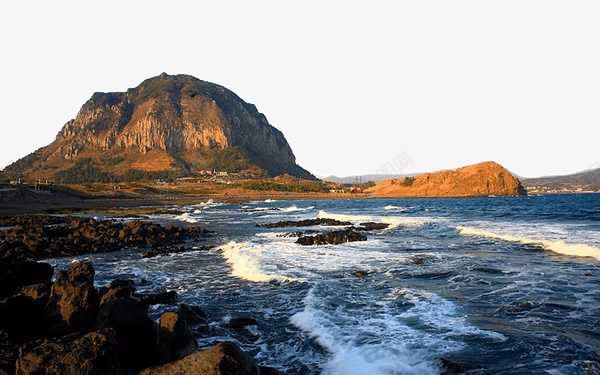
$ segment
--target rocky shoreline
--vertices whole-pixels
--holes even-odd
[[[234,343],[225,342],[199,352],[195,336],[208,334],[208,319],[201,307],[183,304],[176,305],[176,292],[168,292],[161,295],[137,294],[132,280],[114,280],[110,285],[99,288],[94,287],[95,270],[89,261],[74,262],[65,270],[59,271],[52,282],[53,268],[47,263],[17,260],[10,263],[4,261],[0,263],[0,284],[2,288],[0,299],[0,374],[17,374],[22,375],[45,374],[243,374],[251,375],[278,374],[278,370],[258,365]],[[148,307],[157,304],[168,304],[172,308],[161,314],[157,323],[148,316]]]
[[[27,375],[40,374],[242,374],[253,375],[278,374],[278,370],[257,365],[252,358],[232,342],[222,342],[199,352],[195,337],[209,337],[209,319],[200,306],[177,304],[177,292],[169,291],[149,294],[137,292],[135,282],[127,279],[115,279],[108,285],[99,287],[95,286],[95,269],[90,261],[78,261],[70,264],[67,269],[56,272],[50,264],[37,261],[46,258],[116,251],[126,248],[139,252],[143,257],[190,250],[188,240],[206,240],[212,233],[198,226],[167,226],[141,221],[119,222],[56,216],[14,216],[0,218],[0,271],[0,375],[11,374]],[[251,317],[238,317],[228,322],[233,330],[257,323]],[[169,306],[156,322],[148,315],[149,307],[155,305]],[[192,248],[203,250],[208,245]]]
[[[165,226],[138,220],[121,223],[109,220],[100,221],[90,218],[33,215],[0,218],[0,227],[9,227],[0,231],[0,258],[13,259],[45,259],[54,257],[73,256],[118,251],[125,249],[135,249],[142,252],[146,257],[159,255],[167,253],[185,251],[185,241],[191,239],[208,239],[212,232],[200,227],[190,226]]]

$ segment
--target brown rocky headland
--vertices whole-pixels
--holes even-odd
[[[526,195],[526,191],[517,177],[500,165],[494,162],[485,162],[452,170],[429,173],[400,179],[385,180],[366,190],[369,195],[379,197],[464,197],[487,196],[513,196]]]

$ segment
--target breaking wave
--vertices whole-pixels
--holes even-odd
[[[560,240],[544,240],[536,239],[510,234],[502,234],[478,228],[461,226],[457,228],[460,234],[466,236],[471,236],[482,237],[517,243],[534,246],[540,246],[547,250],[560,254],[572,256],[585,257],[591,257],[600,260],[600,248],[595,247],[587,244],[576,244],[570,243]]]
[[[184,213],[175,217],[175,219],[181,221],[189,223],[198,223],[198,219],[195,218],[188,213]]]
[[[260,260],[262,251],[261,247],[248,242],[239,242],[232,241],[220,247],[221,252],[226,261],[232,267],[232,275],[248,281],[257,282],[267,282],[275,280],[284,281],[290,281],[293,279],[278,275],[271,275],[264,272],[261,268]]]
[[[343,324],[339,325],[337,320],[347,318],[342,315],[342,311],[338,311],[333,315],[327,313],[319,308],[320,301],[315,295],[314,286],[304,299],[305,308],[291,317],[290,319],[293,324],[317,340],[320,345],[333,354],[323,368],[322,375],[388,375],[411,374],[418,375],[436,374],[440,371],[431,362],[424,359],[417,350],[409,350],[403,342],[402,334],[403,328],[398,327],[398,323],[390,316],[372,317],[370,322],[366,320],[362,321],[361,327],[356,327],[349,332],[345,330]],[[367,343],[358,343],[354,339],[363,329],[377,331],[382,329],[389,334],[398,333],[390,338],[391,342]],[[357,317],[346,317],[354,322]]]
[[[342,221],[347,221],[355,223],[366,222],[372,221],[385,223],[390,225],[390,228],[394,228],[405,225],[410,226],[419,226],[431,221],[430,219],[418,218],[391,216],[379,216],[357,215],[339,214],[331,213],[321,210],[318,214],[317,218],[332,219]]]
[[[297,212],[308,211],[314,209],[314,206],[312,206],[304,208],[300,208],[295,205],[293,205],[288,207],[282,208],[280,208],[279,211],[286,212],[286,213]]]

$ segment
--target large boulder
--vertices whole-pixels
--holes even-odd
[[[18,345],[13,341],[8,332],[4,331],[0,331],[0,375],[4,373],[14,373],[14,366],[17,355]]]
[[[49,305],[49,310],[57,324],[57,328],[71,332],[76,331],[84,331],[91,328],[95,321],[98,308],[98,297],[96,289],[94,287],[94,278],[95,272],[93,266],[90,262],[85,261],[72,263],[66,271],[59,272],[56,280],[52,286]]]
[[[48,321],[46,314],[45,305],[35,302],[29,297],[21,295],[15,295],[0,301],[0,329],[4,330],[9,333],[11,337],[21,339],[43,335],[48,333]]]
[[[299,237],[296,243],[306,246],[316,245],[335,244],[340,244],[348,242],[361,241],[366,241],[367,237],[363,234],[351,229],[344,229],[346,230],[333,231],[322,233],[316,235],[310,236],[303,236]]]
[[[155,322],[148,317],[148,305],[133,295],[133,288],[128,285],[120,285],[115,287],[110,287],[102,296],[99,306],[96,324],[98,328],[114,328],[117,336],[119,357],[123,365],[132,368],[141,368],[158,364],[158,349],[157,328]]]
[[[265,367],[258,367],[252,357],[245,353],[233,343],[225,342],[216,345],[206,350],[191,354],[180,360],[158,367],[146,369],[139,374],[141,375],[251,375],[276,374],[277,372]]]
[[[192,353],[197,350],[197,345],[190,327],[184,316],[176,312],[167,312],[160,315],[159,326],[159,336],[160,358],[161,363],[170,362],[184,357]]]
[[[49,264],[30,261],[0,261],[0,299],[8,296],[16,292],[23,287],[29,285],[42,283],[48,285],[50,284],[53,273],[53,269]]]
[[[120,366],[118,362],[114,332],[110,330],[99,330],[77,338],[67,337],[41,340],[26,344],[20,348],[16,366],[16,374],[21,375],[83,375],[116,374]]]

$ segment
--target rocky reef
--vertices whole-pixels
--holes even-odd
[[[203,228],[195,226],[166,226],[137,220],[123,223],[106,220],[102,221],[89,218],[63,217],[54,216],[32,215],[0,218],[0,226],[7,226],[11,228],[0,231],[0,258],[41,259],[62,256],[75,256],[84,254],[108,252],[131,248],[141,249],[147,257],[168,253],[179,252],[185,250],[184,241],[191,238],[200,239],[209,237],[211,233]]]
[[[49,264],[18,260],[1,260],[0,268],[0,374],[36,375],[41,374],[91,375],[104,374],[186,374],[203,375],[234,374],[245,375],[278,374],[278,370],[257,365],[253,359],[234,344],[226,341],[199,352],[194,335],[207,334],[208,319],[201,307],[183,304],[171,308],[161,314],[157,322],[149,317],[148,310],[150,304],[174,304],[177,297],[164,299],[137,294],[134,282],[130,280],[115,280],[108,286],[96,288],[94,284],[95,270],[90,262],[76,262],[57,274],[52,282],[53,271]]]

